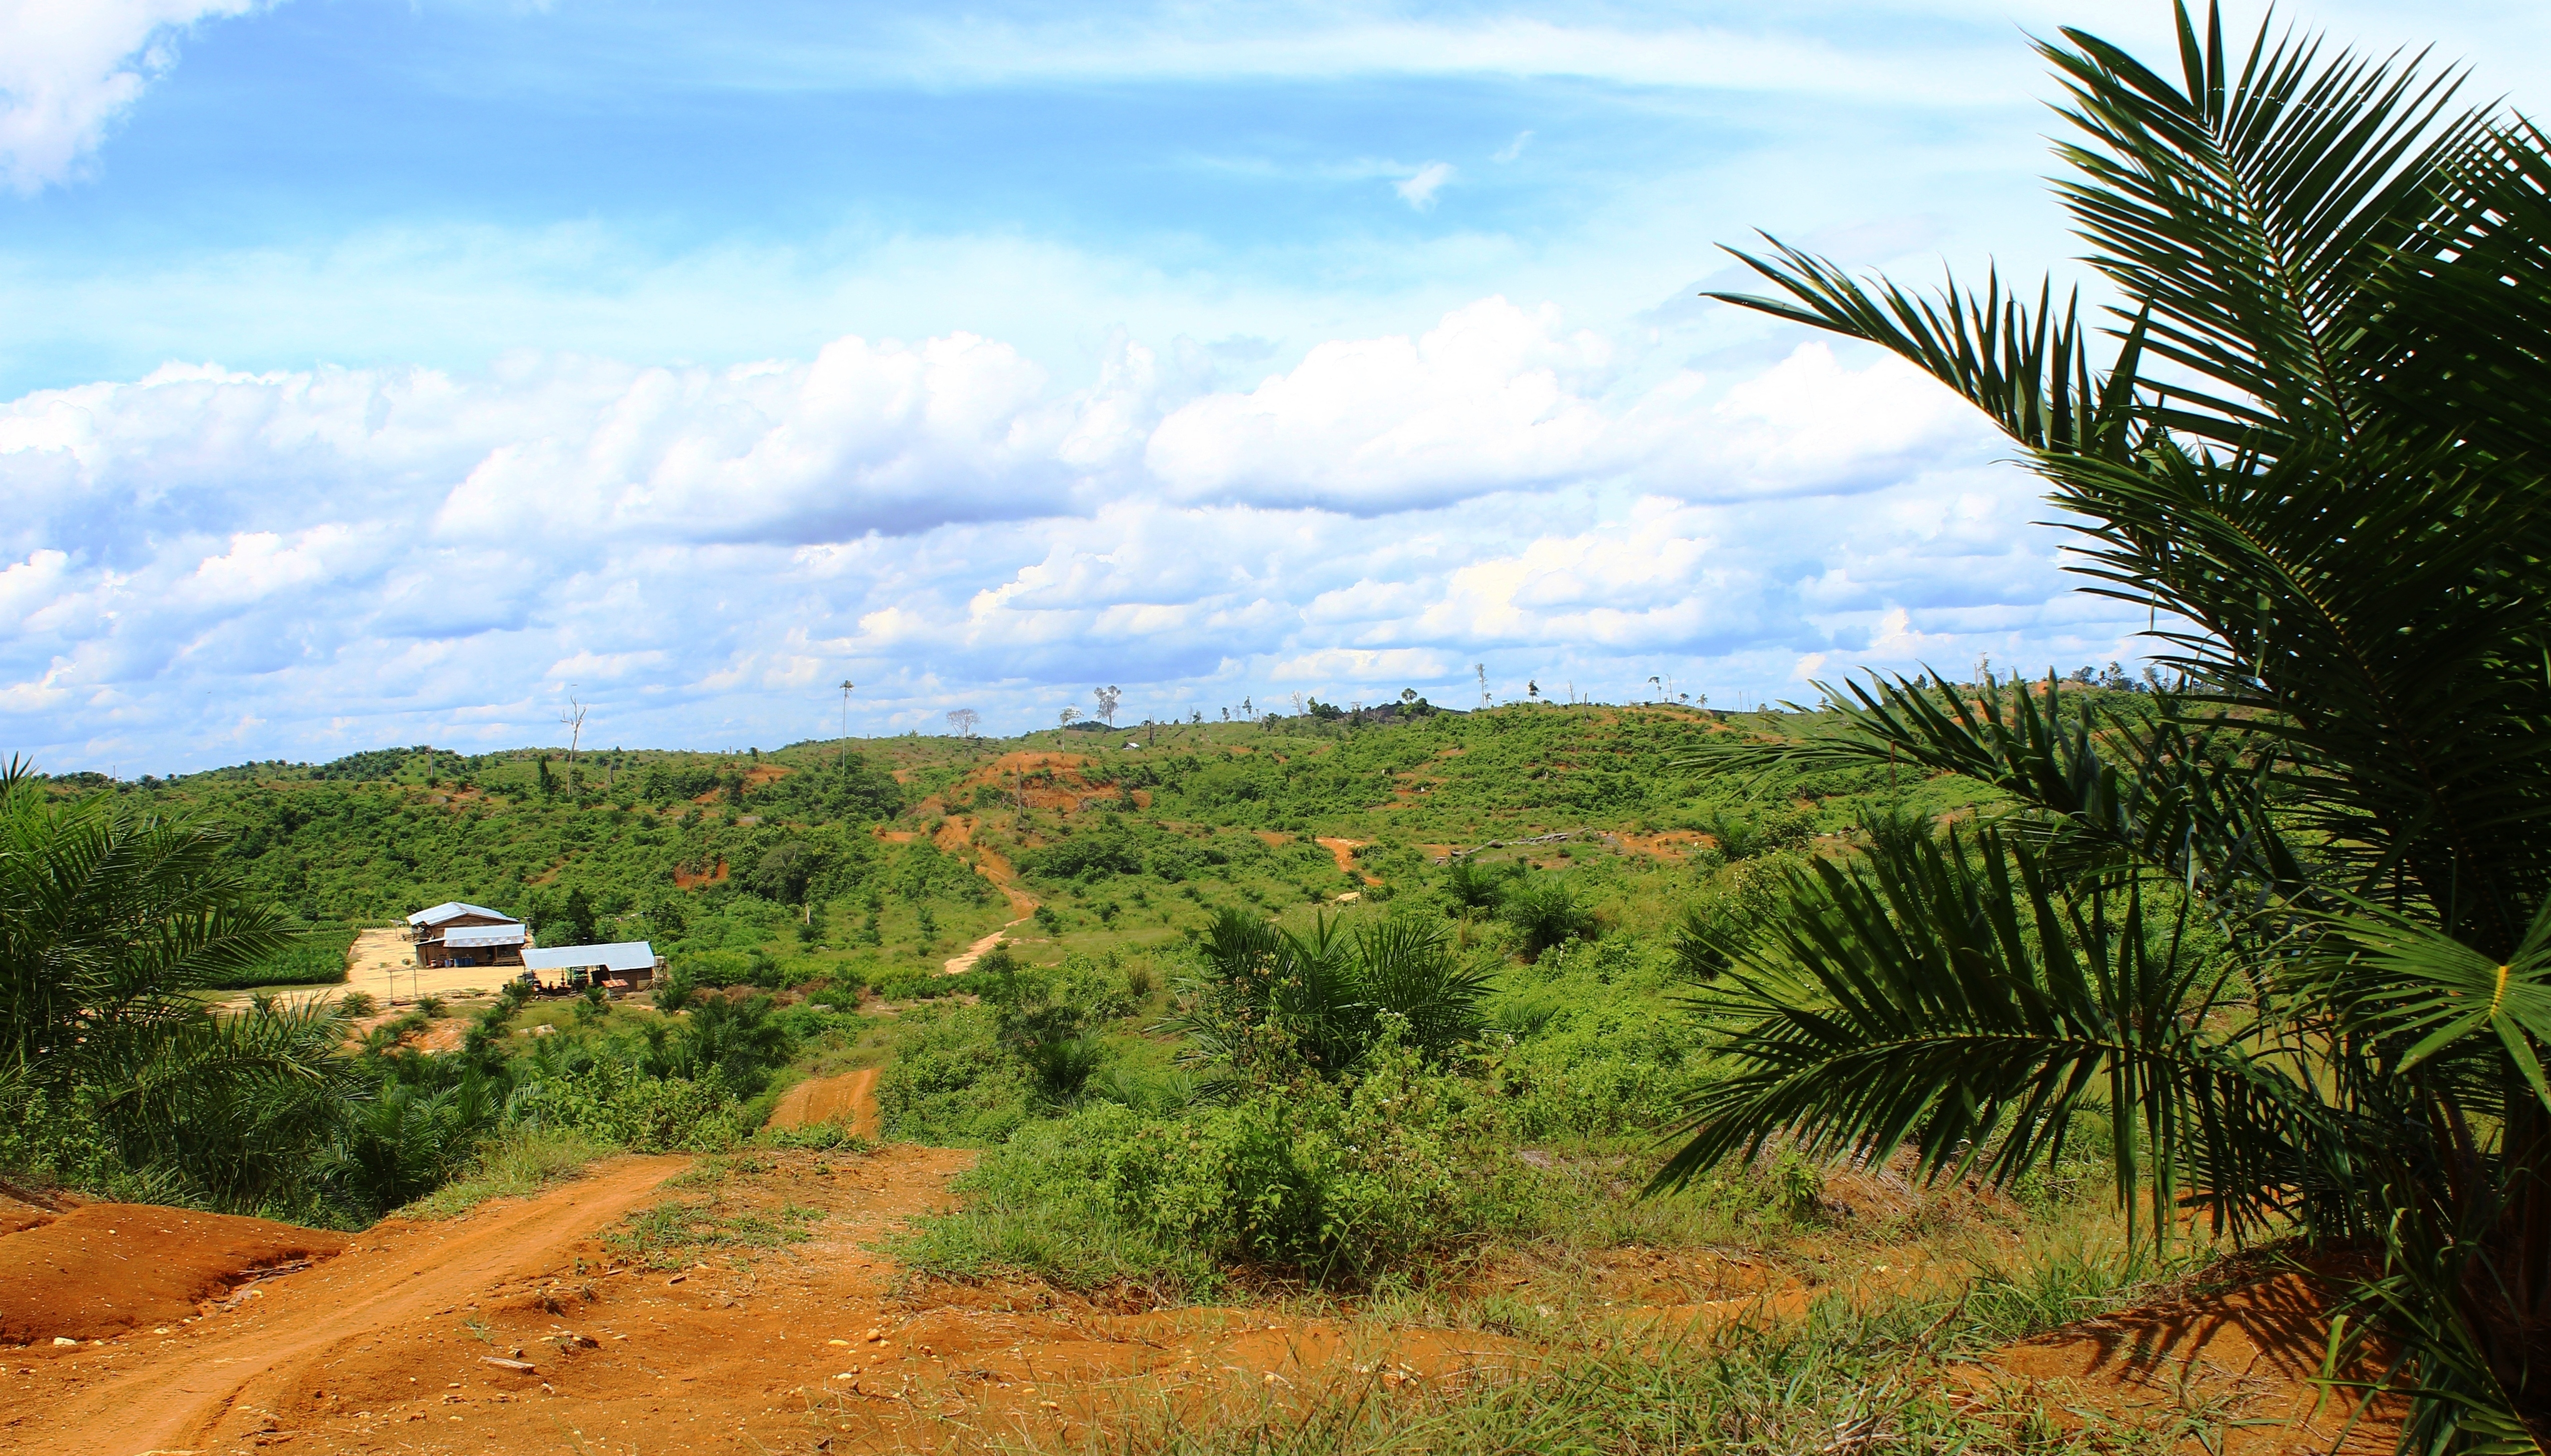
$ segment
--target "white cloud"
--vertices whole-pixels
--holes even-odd
[[[1535,135],[1533,130],[1527,129],[1517,133],[1509,144],[1492,154],[1491,159],[1498,163],[1509,163],[1518,160]]]
[[[1352,511],[1397,510],[1567,477],[1604,472],[1620,463],[1612,423],[1584,387],[1611,363],[1610,345],[1590,333],[1562,334],[1555,309],[1527,312],[1497,297],[1458,309],[1427,335],[1318,344],[1290,374],[1270,377],[1251,393],[1207,395],[1171,414],[1151,437],[1145,461],[1178,499],[1314,505]]]
[[[245,373],[194,365],[0,403],[0,708],[14,738],[60,767],[277,752],[311,758],[389,741],[547,742],[567,683],[594,705],[601,741],[769,743],[832,733],[842,678],[857,679],[854,728],[933,729],[949,706],[979,707],[996,727],[1040,722],[1099,681],[1125,685],[1130,715],[1168,717],[1300,689],[1339,699],[1405,686],[1456,702],[1469,666],[1618,700],[1655,672],[1721,695],[1776,692],[1799,660],[2107,661],[2132,625],[2069,597],[2031,487],[1915,378],[1810,344],[1728,386],[1636,359],[1635,346],[1492,297],[1453,310],[1424,335],[1326,341],[1249,391],[1183,392],[1149,347],[1123,342],[1082,389],[1062,388],[1001,342],[960,334],[912,343],[842,338],[807,359],[728,368],[644,368],[579,356],[516,356],[480,378],[410,369]]]
[[[1422,212],[1433,209],[1440,189],[1454,177],[1456,169],[1452,164],[1441,161],[1431,161],[1421,166],[1415,173],[1394,183],[1393,189],[1397,196],[1415,210]]]
[[[258,0],[0,0],[0,182],[26,194],[68,178],[151,82],[174,63],[176,40],[185,30],[205,20],[239,15],[255,7]]]

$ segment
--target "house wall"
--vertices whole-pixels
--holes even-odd
[[[440,940],[419,943],[417,954],[420,965],[430,968],[441,968],[458,965],[520,967],[523,963],[522,945],[506,945],[448,948]]]

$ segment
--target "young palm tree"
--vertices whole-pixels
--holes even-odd
[[[0,774],[0,1101],[42,1100],[55,1115],[93,1119],[126,1169],[157,1177],[173,1194],[247,1209],[297,1196],[314,1142],[326,1135],[351,1089],[341,1021],[330,1011],[261,1008],[246,1016],[218,1018],[185,994],[217,976],[265,960],[291,939],[275,913],[246,897],[219,834],[177,823],[133,816],[105,795],[65,801],[51,795],[29,767],[14,759]]]
[[[1435,926],[1399,917],[1359,926],[1350,934],[1324,915],[1307,935],[1290,932],[1239,911],[1224,911],[1201,945],[1209,975],[1187,989],[1185,1009],[1163,1024],[1190,1039],[1182,1061],[1203,1071],[1198,1094],[1212,1099],[1305,1075],[1334,1078],[1354,1073],[1391,1035],[1430,1055],[1449,1051],[1479,1029],[1486,973],[1456,958]]]
[[[2122,1196],[2154,1205],[2153,1234],[2186,1203],[2230,1230],[2373,1241],[2387,1257],[2355,1299],[2398,1343],[2392,1378],[2417,1398],[2403,1445],[2429,1452],[2539,1450],[2551,1413],[2551,154],[2530,123],[2455,105],[2456,84],[2263,29],[2242,56],[2180,9],[2175,75],[2077,30],[2040,48],[2066,86],[2063,202],[2116,299],[2099,327],[2041,287],[2033,305],[1998,284],[1922,296],[1783,246],[1745,258],[1786,296],[1718,298],[1888,346],[1984,409],[2050,484],[2097,593],[2147,607],[2174,691],[2129,714],[1988,678],[1980,693],[1898,677],[1837,691],[1850,728],[1788,752],[1958,773],[2000,789],[2010,812],[1972,836],[1883,835],[1858,865],[1806,869],[1707,1004],[1741,1074],[1700,1094],[1664,1185],[1779,1134],[1830,1152],[1916,1148],[1925,1166],[2012,1177],[2058,1149],[2079,1116],[2106,1119]]]

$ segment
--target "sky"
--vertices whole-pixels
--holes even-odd
[[[1725,708],[1797,698],[1852,670],[2135,664],[2145,620],[2074,589],[2062,530],[2002,441],[1936,386],[1872,350],[1698,298],[1745,279],[1722,248],[1768,232],[1862,269],[2082,275],[2047,190],[2050,82],[2028,40],[2076,24],[2164,59],[2168,9],[2140,1],[1637,5],[604,3],[572,0],[0,0],[0,746],[51,770],[148,774],[426,742],[470,751],[563,741],[562,711],[586,704],[586,743],[736,749],[852,732],[944,731],[955,708],[1015,733],[1120,686],[1119,723],[1423,694],[1451,707],[1542,695],[1623,703],[1672,689]],[[2280,12],[2340,44],[2470,61],[2472,94],[2538,108],[2551,9],[2482,0],[2424,13],[2355,1]]]

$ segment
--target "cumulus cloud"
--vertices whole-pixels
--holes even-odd
[[[1425,335],[1318,344],[1290,373],[1270,377],[1249,394],[1220,393],[1192,401],[1166,418],[1148,441],[1146,463],[1178,499],[1312,505],[1346,511],[1389,511],[1438,504],[1483,492],[1608,472],[1622,462],[1613,424],[1587,389],[1611,363],[1611,345],[1590,332],[1563,333],[1556,309],[1527,312],[1498,297],[1458,309]]]
[[[145,753],[319,756],[386,741],[545,742],[568,684],[595,706],[604,741],[745,743],[829,735],[843,677],[859,680],[855,728],[926,727],[959,703],[1022,727],[1101,681],[1125,684],[1138,717],[1210,710],[1254,694],[1458,693],[1472,663],[1618,699],[1656,672],[1703,686],[1775,689],[1800,661],[2108,659],[2134,626],[2069,597],[2030,488],[1920,379],[1812,344],[1726,386],[1631,357],[1628,345],[1495,297],[1455,310],[1422,335],[1319,342],[1251,390],[1183,394],[1149,348],[1126,342],[1078,389],[1057,383],[999,341],[958,334],[910,344],[847,337],[807,359],[728,368],[652,368],[572,356],[513,357],[479,378],[413,369],[243,373],[193,364],[0,404],[0,486],[17,508],[0,526],[0,723],[55,764],[135,764]]]
[[[1612,342],[1588,331],[1568,331],[1555,308],[1527,310],[1495,297],[1456,310],[1424,336],[1335,341],[1312,348],[1298,366],[1246,392],[1215,393],[1188,402],[1163,420],[1146,446],[1145,462],[1175,497],[1382,513],[1442,504],[1485,491],[1620,477],[1690,499],[1862,490],[1988,447],[1989,430],[1935,382],[1892,357],[1847,368],[1821,340],[1805,341],[1778,365],[1709,399],[1709,381],[1694,370],[1675,370],[1644,384],[1624,384]]]
[[[68,178],[151,82],[174,63],[178,36],[205,20],[239,15],[255,7],[259,0],[0,0],[0,182],[23,194]]]

